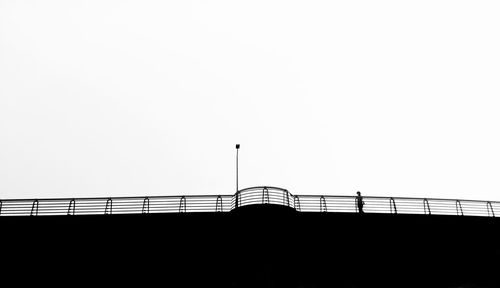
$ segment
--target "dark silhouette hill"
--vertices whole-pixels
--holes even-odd
[[[500,219],[492,217],[334,213],[314,213],[298,212],[288,207],[273,205],[252,205],[238,208],[230,212],[206,213],[182,213],[131,215],[69,216],[0,217],[2,273],[2,282],[22,286],[111,286],[218,287],[500,287]]]

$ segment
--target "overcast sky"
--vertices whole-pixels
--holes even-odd
[[[233,1],[60,0],[32,1],[0,0],[0,198],[9,198],[203,194],[232,194],[235,190],[235,144],[240,142],[240,187],[271,185],[286,188],[295,194],[353,195],[358,189],[365,195],[433,197],[500,200],[500,3],[496,1],[310,1]]]

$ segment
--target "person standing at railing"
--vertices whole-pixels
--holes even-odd
[[[360,192],[358,190],[356,198],[356,202],[357,208],[359,213],[364,213],[363,208],[364,204],[365,204],[363,200],[363,197],[362,197]]]

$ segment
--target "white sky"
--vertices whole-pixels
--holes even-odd
[[[11,198],[194,194],[233,194],[235,189],[235,143],[240,143],[240,188],[258,185],[280,186],[295,194],[354,194],[358,189],[365,195],[434,197],[500,200],[500,1],[330,1],[233,1],[60,0],[30,1],[0,0],[0,198]]]

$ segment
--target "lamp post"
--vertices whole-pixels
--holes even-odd
[[[238,164],[238,160],[240,144],[236,144],[236,196],[235,207],[238,208],[239,202],[239,195],[238,190],[239,192],[238,181],[239,181],[238,176],[239,176],[238,171],[239,166]]]

